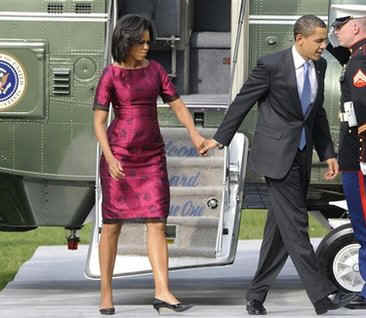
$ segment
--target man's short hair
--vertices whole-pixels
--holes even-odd
[[[314,15],[305,15],[301,17],[295,22],[295,23],[293,31],[295,40],[296,40],[297,35],[300,34],[306,37],[310,36],[314,32],[315,28],[319,27],[320,28],[325,28],[327,27],[324,21],[318,17]]]

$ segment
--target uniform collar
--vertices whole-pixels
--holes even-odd
[[[357,52],[362,46],[366,44],[366,38],[364,39],[363,39],[354,44],[351,48],[351,50],[352,56],[357,54]]]

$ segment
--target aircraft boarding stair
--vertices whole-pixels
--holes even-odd
[[[207,157],[199,157],[184,128],[161,128],[166,148],[171,197],[170,213],[167,222],[167,237],[169,249],[169,264],[171,269],[199,266],[232,263],[235,256],[240,217],[248,144],[246,137],[241,134],[236,134],[231,145],[223,150],[216,149],[210,152]],[[145,225],[137,223],[125,223],[122,227],[114,273],[115,277],[126,275],[150,272],[151,268],[147,258],[146,248],[147,234]],[[92,240],[89,251],[86,274],[89,278],[99,278],[98,246],[101,217],[99,207],[97,214]],[[200,128],[201,134],[207,137],[211,137],[216,129],[206,128]]]

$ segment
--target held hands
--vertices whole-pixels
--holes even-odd
[[[218,146],[219,144],[213,139],[206,139],[200,135],[196,130],[195,132],[191,133],[191,136],[192,142],[195,147],[197,152],[202,156],[207,156],[207,154],[208,150],[212,149]]]
[[[122,167],[121,162],[118,160],[113,156],[110,158],[106,159],[108,164],[108,169],[109,173],[113,179],[118,180],[125,176],[125,174]]]
[[[335,158],[331,158],[327,160],[326,160],[328,167],[328,168],[324,175],[324,179],[327,180],[332,180],[337,176],[339,172],[339,168],[337,160]]]
[[[207,154],[208,150],[216,148],[219,144],[218,142],[213,139],[205,139],[201,145],[200,149],[199,151],[201,156],[207,156]]]
[[[198,132],[195,132],[191,134],[191,139],[193,144],[196,149],[196,150],[200,155],[200,150],[205,140],[205,138],[201,136]]]

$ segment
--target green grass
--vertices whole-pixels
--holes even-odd
[[[5,287],[7,283],[13,279],[20,266],[31,257],[38,246],[43,245],[65,245],[66,249],[66,236],[70,233],[59,227],[42,227],[32,231],[26,232],[0,232],[0,291]],[[89,242],[90,233],[92,226],[88,223],[80,232],[81,245]]]
[[[31,257],[38,246],[43,245],[65,245],[66,249],[66,241],[65,237],[69,232],[57,227],[43,227],[32,231],[26,232],[0,232],[0,291],[4,288],[8,282],[12,280],[21,265]],[[266,216],[266,211],[250,210],[244,210],[241,218],[240,239],[261,239],[263,234],[263,229]],[[315,237],[322,237],[327,233],[311,216],[310,218],[310,236]],[[86,244],[89,242],[90,234],[92,228],[92,224],[87,224],[80,232],[81,244]]]
[[[241,218],[241,222],[239,239],[243,240],[252,239],[261,239],[263,236],[263,231],[267,213],[266,210],[243,210]],[[325,236],[328,232],[324,227],[319,224],[319,223],[314,217],[310,215],[309,222],[309,233],[310,237],[321,237]]]

